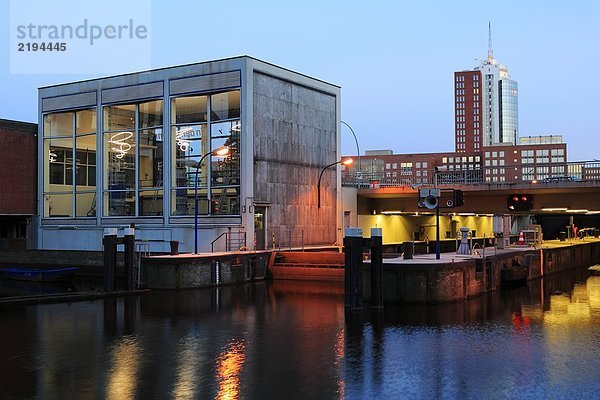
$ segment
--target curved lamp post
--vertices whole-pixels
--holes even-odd
[[[194,200],[195,202],[194,225],[194,254],[198,254],[198,173],[203,160],[210,155],[223,157],[228,155],[231,149],[227,146],[223,146],[216,149],[206,153],[202,156],[196,165],[195,170]]]
[[[356,144],[357,150],[358,164],[357,168],[358,174],[356,175],[360,178],[359,186],[361,182],[362,184],[362,174],[361,165],[360,152],[359,145],[356,134],[355,133],[352,127],[347,123],[341,120],[340,121],[340,122],[349,128],[354,138]]]
[[[333,166],[338,164],[347,165],[351,164],[354,160],[352,158],[348,158],[346,159],[340,160],[330,164],[323,168],[320,173],[318,181],[318,208],[320,208],[321,201],[320,190],[320,185],[322,176],[325,170]]]

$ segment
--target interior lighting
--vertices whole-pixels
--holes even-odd
[[[563,208],[557,207],[559,208],[542,208],[541,211],[556,212],[564,212],[568,210],[568,208]]]

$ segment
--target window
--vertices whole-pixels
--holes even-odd
[[[103,216],[159,216],[163,214],[163,158],[163,100],[154,100],[140,103],[112,105],[104,107],[104,130],[103,137],[104,155]]]
[[[236,90],[212,95],[180,97],[171,99],[172,122],[171,131],[172,164],[171,180],[173,189],[171,195],[172,215],[195,215],[195,197],[197,193],[199,199],[198,212],[203,215],[240,215],[240,136],[241,132],[240,113],[240,92]],[[230,154],[225,157],[214,156],[209,153],[224,146],[230,147]],[[202,159],[202,165],[198,164]]]
[[[82,217],[95,216],[96,176],[96,109],[86,109],[76,111],[46,114],[44,118],[43,139],[44,155],[43,159],[44,169],[44,206],[43,217]]]

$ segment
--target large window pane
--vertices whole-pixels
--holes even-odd
[[[110,130],[114,131],[119,130],[135,130],[136,104],[128,104],[126,105],[120,105],[104,107],[104,130]]]
[[[149,187],[154,188],[159,188],[163,186],[163,160],[162,129],[148,130],[140,131],[138,140],[139,146],[139,164],[138,168],[139,174],[139,188]]]
[[[88,190],[96,186],[95,180],[96,162],[96,134],[81,136],[76,136],[76,150],[75,154],[76,170],[76,191]]]
[[[139,194],[139,214],[145,216],[161,216],[163,213],[163,190],[156,188],[158,189],[140,191]]]
[[[96,112],[95,108],[90,110],[84,110],[76,112],[76,127],[75,134],[81,134],[92,133],[96,132]]]
[[[109,191],[104,193],[104,208],[105,210],[104,215],[109,216],[130,216],[135,215],[135,191]]]
[[[96,214],[96,192],[83,192],[76,194],[76,217],[94,217]]]
[[[45,179],[44,192],[60,191],[64,191],[66,185],[72,185],[72,167],[73,163],[72,152],[72,137],[66,138],[44,139],[44,161],[45,169],[44,173]]]
[[[172,138],[173,142],[172,147],[174,154],[175,168],[173,168],[173,180],[172,184],[177,187],[193,187],[196,173],[196,166],[203,154],[209,151],[207,129],[206,124],[198,125],[180,126],[172,128]],[[198,186],[206,185],[206,165],[208,161],[206,158],[198,172]]]
[[[193,188],[180,188],[172,191],[172,215],[195,215],[195,192]],[[206,189],[198,189],[197,198],[198,196],[198,215],[207,215],[209,212],[209,202]]]
[[[129,189],[133,190],[135,187],[135,138],[133,132],[118,132],[114,133],[105,133],[104,138],[104,145],[106,166],[105,171],[105,188],[109,190],[118,190]]]
[[[240,215],[239,204],[239,188],[217,188],[211,190],[211,214],[216,215]]]
[[[157,100],[139,104],[139,122],[138,124],[139,128],[146,128],[160,126],[163,124],[163,100]]]
[[[176,98],[172,100],[172,123],[179,124],[190,124],[207,122],[207,96],[193,96],[191,97],[186,97]]]
[[[213,121],[229,119],[240,119],[240,91],[231,91],[228,92],[217,94],[211,96],[211,120]]]
[[[227,121],[229,122],[216,123],[211,125],[211,147],[213,151],[221,147],[225,146],[229,147],[229,154],[225,157],[212,156],[211,166],[212,164],[212,181],[213,185],[239,185],[240,169],[240,137],[241,127],[238,121]]]
[[[59,113],[49,114],[44,117],[44,137],[57,136],[67,136],[73,134],[73,112],[67,112],[65,113]]]
[[[44,195],[44,217],[72,217],[72,207],[73,197],[72,193],[50,193]]]

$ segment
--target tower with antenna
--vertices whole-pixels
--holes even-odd
[[[455,144],[457,152],[480,151],[482,147],[504,144],[518,144],[518,85],[516,81],[511,79],[507,67],[498,63],[494,57],[492,41],[491,21],[488,21],[488,44],[487,57],[476,67],[472,70],[455,72]]]

